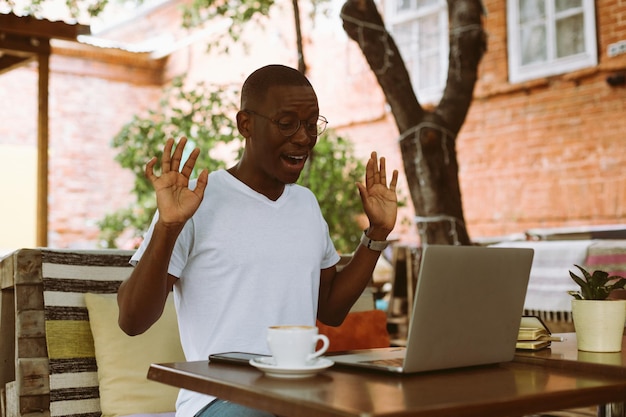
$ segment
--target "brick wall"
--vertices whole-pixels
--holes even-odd
[[[105,215],[130,204],[134,201],[130,194],[133,176],[114,161],[115,152],[110,145],[112,138],[133,115],[158,99],[159,90],[154,87],[144,87],[108,81],[92,77],[83,77],[53,71],[50,76],[49,115],[49,246],[61,248],[91,248],[97,246],[99,230],[97,224]],[[0,147],[5,144],[15,144],[36,148],[37,132],[36,122],[37,106],[37,64],[9,72],[0,76]],[[52,57],[51,67],[58,66],[63,58]],[[6,198],[2,205],[15,204],[15,200]],[[36,166],[23,166],[23,170],[36,170]],[[16,178],[2,178],[2,181],[20,181]]]
[[[472,236],[490,236],[521,232],[530,227],[546,227],[626,223],[626,87],[610,87],[604,79],[612,73],[626,70],[626,55],[609,58],[606,53],[608,44],[626,39],[626,1],[596,1],[597,13],[599,64],[596,68],[512,86],[506,82],[506,51],[505,2],[489,1],[485,3],[489,12],[485,25],[489,35],[489,49],[483,60],[475,99],[458,140],[461,182],[466,220]]]
[[[110,145],[112,138],[135,113],[158,99],[158,89],[133,86],[123,83],[112,83],[92,78],[78,78],[71,76],[57,75],[51,85],[51,96],[59,98],[50,104],[58,109],[50,120],[51,139],[50,144],[51,155],[49,184],[50,190],[50,244],[57,246],[91,245],[97,238],[97,222],[105,215],[130,204],[135,200],[129,194],[134,176],[127,170],[122,170],[118,163],[114,161],[115,151]]]

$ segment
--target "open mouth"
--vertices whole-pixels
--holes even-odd
[[[307,159],[307,155],[290,155],[282,154],[282,159],[289,165],[293,167],[302,167]]]

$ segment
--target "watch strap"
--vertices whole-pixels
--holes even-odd
[[[376,251],[382,251],[388,246],[390,242],[386,240],[384,241],[376,241],[369,238],[364,231],[362,235],[360,243],[369,249]]]

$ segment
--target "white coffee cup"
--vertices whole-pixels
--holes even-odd
[[[288,368],[301,368],[311,365],[315,359],[325,353],[329,346],[329,340],[327,336],[318,334],[318,328],[314,326],[298,325],[279,325],[269,327],[267,333],[267,341],[273,357],[277,366]],[[319,350],[315,350],[318,341],[322,341],[323,345]]]

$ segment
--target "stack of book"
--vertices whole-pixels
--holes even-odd
[[[562,341],[563,338],[552,336],[548,328],[539,317],[533,316],[523,316],[521,322],[516,345],[516,349],[531,350],[536,350],[545,348],[550,346],[552,341]]]

